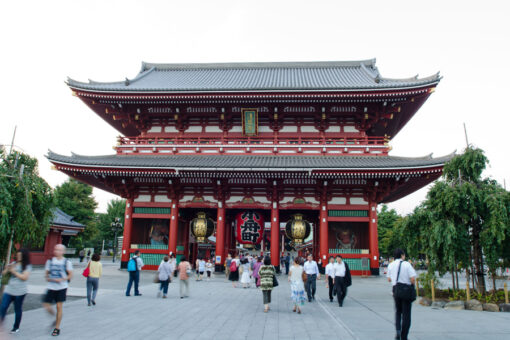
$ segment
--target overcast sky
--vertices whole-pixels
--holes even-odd
[[[508,98],[510,94],[510,5],[508,1],[312,1],[212,1],[92,1],[2,1],[0,5],[1,81],[0,144],[10,144],[14,126],[18,127],[15,144],[40,160],[40,174],[54,187],[66,179],[66,175],[53,170],[44,156],[48,149],[65,154],[72,152],[88,155],[110,154],[118,133],[74,96],[64,82],[68,76],[78,80],[116,81],[137,75],[142,61],[155,62],[315,61],[377,59],[377,66],[384,77],[428,76],[440,71],[443,77],[436,91],[408,124],[392,141],[392,155],[403,156],[444,155],[465,148],[463,121],[467,127],[469,142],[485,150],[492,164],[484,174],[510,186],[510,167],[508,141],[510,119]],[[408,213],[426,196],[426,188],[390,205],[401,213]],[[113,195],[94,188],[94,194],[102,212]]]

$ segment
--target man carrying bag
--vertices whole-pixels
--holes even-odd
[[[395,305],[395,315],[396,335],[395,339],[400,340],[407,340],[411,322],[411,309],[412,303],[416,298],[416,292],[414,286],[417,274],[411,264],[405,260],[405,254],[403,250],[397,247],[394,252],[394,256],[395,260],[389,265],[387,274],[388,280],[393,286],[393,294]]]

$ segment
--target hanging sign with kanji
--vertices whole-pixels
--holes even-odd
[[[249,210],[238,213],[236,217],[236,229],[237,241],[241,244],[250,244],[254,245],[260,243],[263,237],[264,227],[264,221],[263,217],[260,213],[256,211]]]

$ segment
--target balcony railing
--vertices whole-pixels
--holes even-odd
[[[289,153],[342,153],[385,154],[389,151],[388,140],[383,137],[339,137],[335,138],[325,137],[306,137],[300,136],[275,138],[269,137],[221,137],[217,138],[205,137],[118,137],[117,153],[148,153],[168,152],[177,153],[203,152],[214,153],[232,152]]]

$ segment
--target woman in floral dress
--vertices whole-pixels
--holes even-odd
[[[293,312],[298,312],[296,313],[301,314],[300,306],[303,306],[305,301],[304,283],[302,278],[303,274],[303,267],[300,265],[301,261],[299,257],[295,257],[293,265],[290,269],[288,279],[290,283],[291,287],[291,297],[294,304]]]

